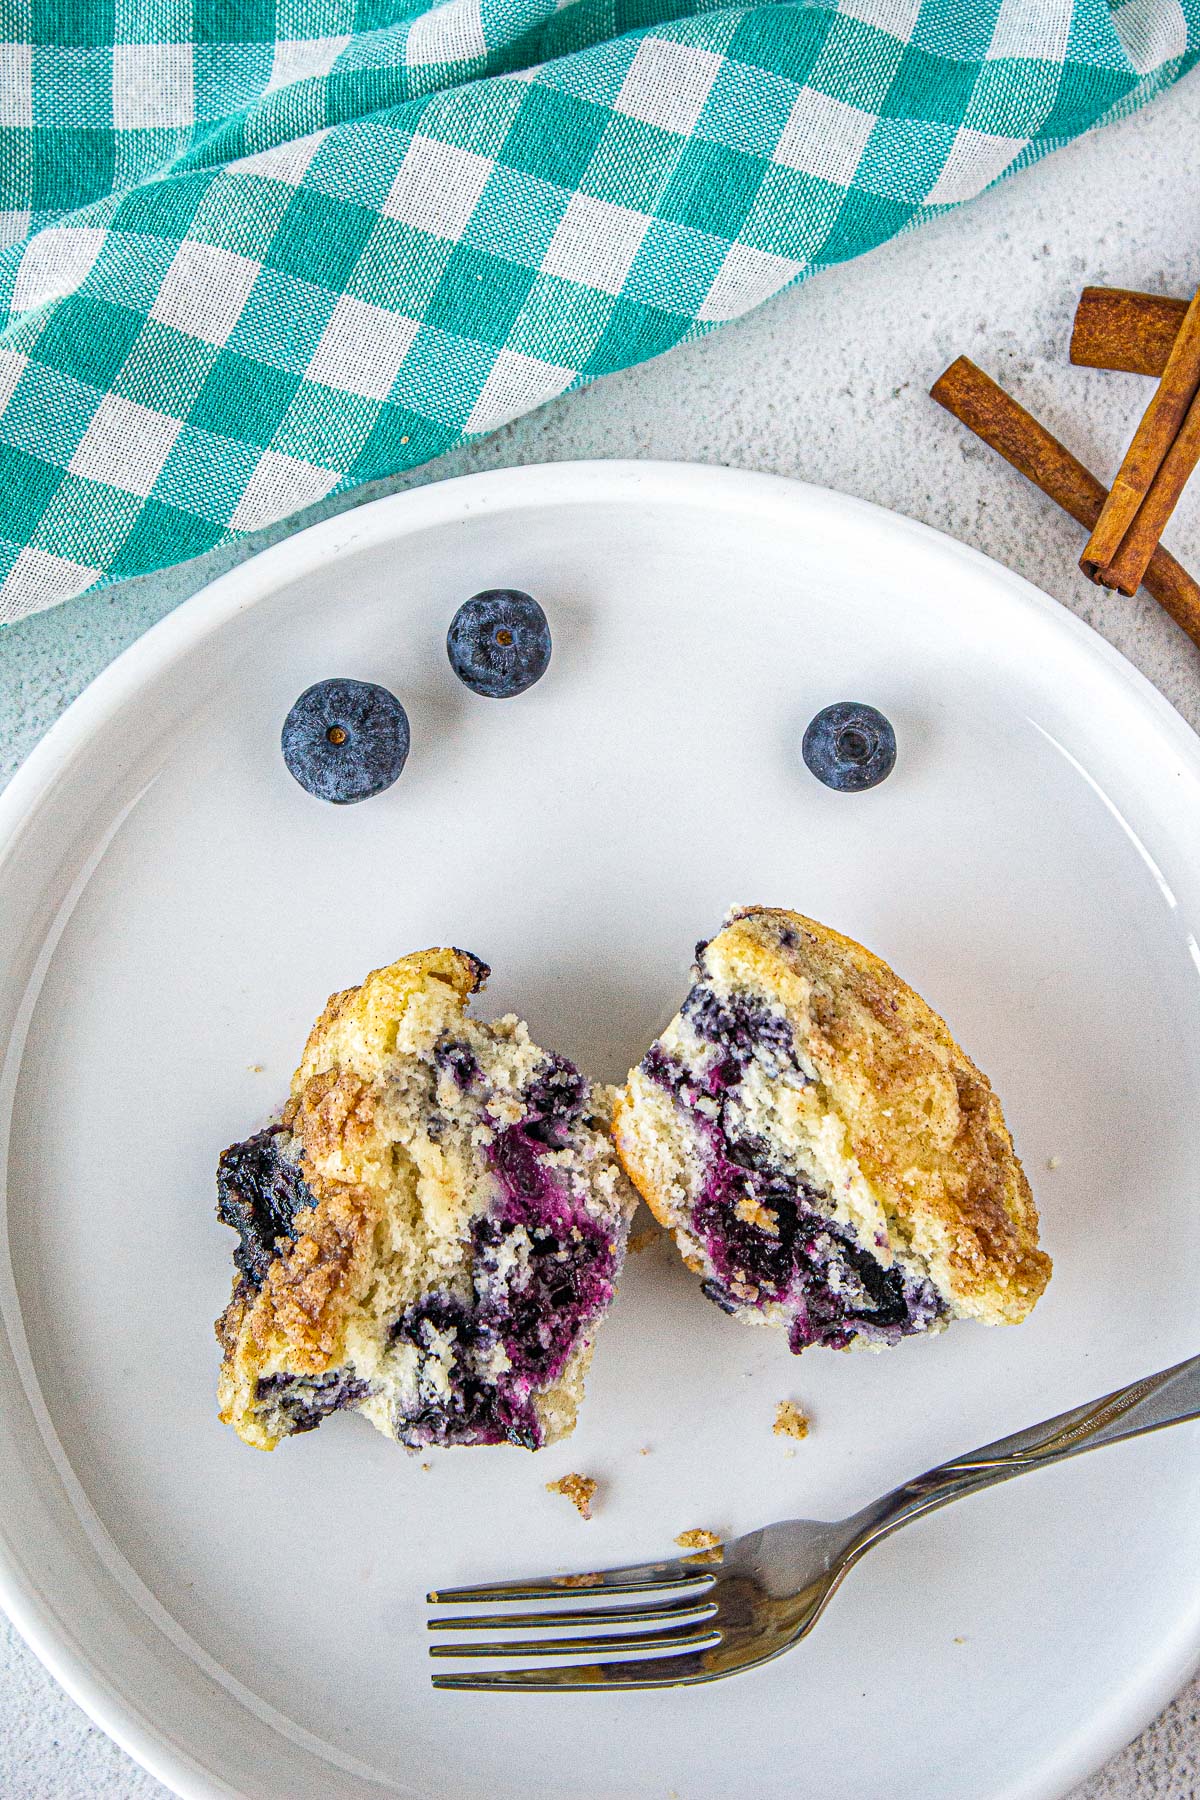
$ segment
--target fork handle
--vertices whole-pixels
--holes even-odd
[[[871,1546],[909,1522],[966,1495],[1087,1451],[1200,1417],[1200,1355],[1095,1400],[944,1463],[907,1482],[857,1514],[851,1522],[859,1526],[849,1555],[855,1561]]]

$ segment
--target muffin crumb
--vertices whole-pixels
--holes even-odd
[[[808,1436],[810,1428],[810,1420],[792,1400],[785,1400],[778,1403],[773,1428],[773,1434],[802,1440]]]
[[[556,1578],[554,1585],[566,1589],[581,1589],[592,1588],[602,1585],[603,1577],[600,1573],[584,1573],[580,1574],[568,1574]]]
[[[715,1532],[702,1528],[693,1528],[678,1535],[674,1541],[678,1547],[695,1553],[686,1558],[689,1562],[700,1563],[720,1563],[723,1559],[723,1547],[721,1538]]]
[[[657,1226],[649,1226],[632,1233],[628,1240],[627,1247],[627,1253],[635,1255],[640,1254],[658,1241],[662,1234]]]
[[[583,1519],[592,1518],[591,1503],[598,1489],[598,1483],[593,1479],[575,1472],[570,1472],[558,1480],[546,1484],[547,1491],[560,1494],[571,1501]]]

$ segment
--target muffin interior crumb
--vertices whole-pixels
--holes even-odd
[[[591,1503],[598,1490],[598,1482],[592,1478],[575,1472],[570,1472],[556,1481],[545,1484],[547,1491],[560,1494],[569,1500],[584,1519],[592,1518]]]

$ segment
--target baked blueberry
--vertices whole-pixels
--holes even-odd
[[[841,702],[823,708],[809,723],[803,738],[802,751],[805,764],[821,783],[839,792],[862,792],[882,782],[893,771],[896,755],[896,737],[890,721],[874,707],[860,702]]]
[[[548,668],[552,647],[551,634],[544,610],[532,596],[516,590],[486,590],[469,599],[457,610],[447,635],[447,651],[453,671],[474,693],[493,698],[515,697],[536,683]]]
[[[335,804],[348,804],[374,796],[392,784],[403,770],[410,747],[409,723],[404,707],[391,692],[377,684],[335,677],[310,686],[293,705],[282,727],[281,744],[284,760],[292,776],[313,796]]]
[[[240,1242],[233,1256],[239,1273],[255,1292],[262,1287],[280,1239],[295,1240],[300,1234],[295,1215],[316,1205],[316,1199],[304,1181],[297,1158],[284,1152],[290,1148],[290,1141],[276,1125],[224,1150],[217,1165],[218,1218],[238,1232]]]

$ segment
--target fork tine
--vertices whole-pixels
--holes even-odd
[[[706,1652],[693,1652],[673,1656],[506,1671],[432,1675],[432,1685],[438,1689],[457,1690],[525,1692],[554,1690],[575,1692],[664,1688],[709,1681],[732,1672],[728,1667],[710,1664]]]
[[[653,1650],[670,1651],[715,1647],[721,1636],[710,1624],[675,1631],[567,1637],[532,1640],[516,1640],[430,1645],[429,1655],[434,1658],[518,1658],[523,1656],[574,1655],[588,1652]]]
[[[697,1597],[654,1604],[567,1610],[548,1610],[530,1613],[494,1613],[432,1617],[427,1622],[428,1630],[435,1631],[499,1629],[504,1630],[523,1629],[546,1630],[603,1625],[666,1623],[706,1619],[715,1615],[715,1604],[703,1594]]]
[[[687,1567],[681,1559],[636,1565],[583,1575],[548,1576],[469,1587],[447,1588],[428,1592],[428,1604],[493,1602],[561,1598],[564,1590],[581,1589],[608,1594],[637,1593],[649,1588],[672,1588],[695,1585],[701,1582],[711,1585],[714,1579],[712,1568]]]

